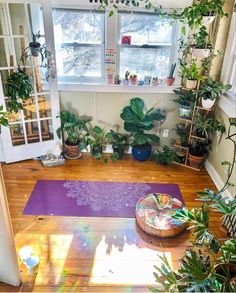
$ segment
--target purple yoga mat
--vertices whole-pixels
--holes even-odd
[[[58,180],[57,180],[38,180],[29,199],[23,212],[24,215],[44,215],[67,216],[98,217],[120,217],[131,218],[135,217],[135,206],[137,201],[146,194],[153,193],[166,193],[184,202],[181,193],[177,184],[164,184],[142,183],[111,182],[95,181]]]

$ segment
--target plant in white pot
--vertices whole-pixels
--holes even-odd
[[[203,80],[203,78],[200,73],[202,69],[201,67],[198,67],[194,59],[192,62],[188,65],[181,65],[180,69],[181,75],[183,79],[185,82],[185,88],[188,89],[194,90],[197,88],[198,82],[198,81]]]
[[[225,91],[229,90],[231,87],[232,86],[228,84],[224,85],[223,83],[214,80],[210,77],[204,81],[200,86],[198,90],[199,97],[201,98],[202,107],[206,109],[211,109],[215,103],[217,97],[218,97]]]
[[[193,35],[194,40],[194,44],[193,44],[190,46],[192,54],[192,57],[197,58],[207,58],[211,53],[211,52],[213,49],[212,45],[208,42],[208,35],[207,30],[205,26],[202,26],[197,33]]]

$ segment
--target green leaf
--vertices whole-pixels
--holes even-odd
[[[130,106],[132,110],[136,115],[139,119],[140,120],[142,121],[145,115],[144,114],[144,101],[142,99],[138,98],[132,98],[130,102]]]
[[[111,11],[110,11],[108,16],[111,17],[113,16],[114,12],[112,9]]]

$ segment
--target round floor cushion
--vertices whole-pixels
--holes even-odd
[[[153,235],[160,237],[169,237],[177,235],[183,231],[187,224],[171,217],[173,216],[177,209],[182,209],[184,206],[182,202],[177,199],[166,194],[156,193],[152,193],[142,198],[137,202],[136,207],[136,216],[137,222],[141,229],[147,233]]]

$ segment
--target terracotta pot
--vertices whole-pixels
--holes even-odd
[[[137,81],[137,77],[133,77],[135,78],[130,78],[131,85],[136,85]]]
[[[185,85],[186,88],[189,89],[195,90],[197,87],[197,85],[198,81],[196,80],[191,80],[187,79]]]
[[[66,149],[65,157],[69,159],[76,159],[80,157],[81,155],[81,154],[80,150],[79,145],[71,145],[67,142],[65,142],[65,151]]]
[[[210,99],[205,99],[203,98],[201,99],[202,107],[206,109],[210,109],[214,106],[216,99],[212,100]]]
[[[167,77],[166,80],[166,85],[168,86],[172,86],[175,80],[175,78],[171,78]]]
[[[194,156],[189,153],[188,160],[189,158],[189,163],[191,167],[198,169],[200,168],[205,158],[205,156]]]

